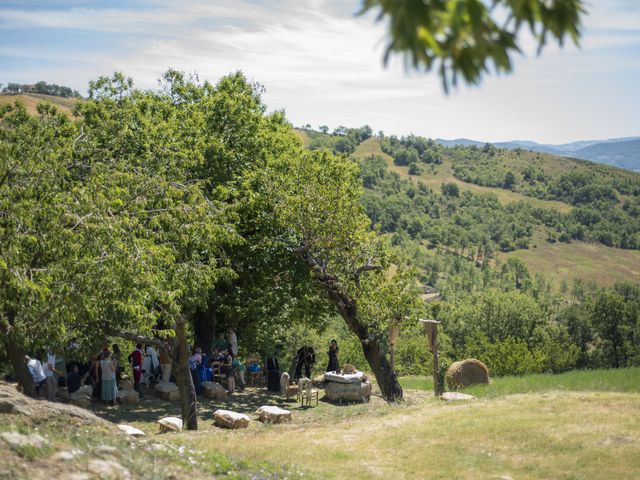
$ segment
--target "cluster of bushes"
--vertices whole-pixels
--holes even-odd
[[[308,148],[312,150],[329,150],[335,153],[351,154],[359,144],[372,136],[372,129],[367,125],[357,128],[348,128],[340,126],[335,129],[330,136],[325,132],[321,133],[307,130],[307,135],[312,139]]]
[[[48,84],[44,81],[40,81],[33,85],[27,84],[9,83],[1,90],[5,93],[36,93],[69,98],[73,97],[78,98],[82,98],[79,92],[69,87],[55,84]]]

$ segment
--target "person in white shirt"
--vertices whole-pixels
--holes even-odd
[[[63,373],[55,368],[56,362],[56,357],[52,350],[53,349],[48,349],[47,356],[47,360],[46,365],[44,369],[46,378],[46,392],[47,400],[51,402],[55,401],[56,383],[56,379],[55,374],[60,375]]]
[[[45,384],[46,378],[46,374],[41,362],[28,356],[25,356],[25,361],[30,374],[31,374],[35,387],[36,391],[36,395],[39,396],[41,387]]]

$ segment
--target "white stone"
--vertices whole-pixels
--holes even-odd
[[[66,451],[61,451],[57,452],[51,456],[51,459],[55,461],[69,461],[74,459],[78,456],[84,453],[81,449],[73,449]]]
[[[200,383],[203,390],[203,395],[209,398],[224,401],[226,400],[226,392],[224,387],[220,384],[216,382],[211,382],[208,381]]]
[[[246,415],[231,411],[219,409],[214,412],[214,424],[221,427],[235,429],[247,428],[251,419]]]
[[[182,431],[183,423],[181,418],[169,416],[170,417],[163,417],[156,422],[159,424],[161,432],[174,431]]]
[[[456,392],[446,392],[442,394],[440,398],[445,401],[461,401],[472,400],[477,398],[472,395]]]
[[[133,436],[145,436],[145,433],[139,429],[129,425],[124,424],[120,424],[116,426],[122,431],[128,435]]]
[[[93,390],[92,386],[88,385],[81,385],[78,390],[71,395],[78,394],[84,394],[90,396],[93,394]]]
[[[30,447],[36,448],[40,448],[44,447],[47,443],[46,439],[38,434],[33,434],[25,435],[18,432],[4,432],[0,434],[0,438],[1,438],[13,448]]]
[[[101,460],[96,459],[88,461],[87,468],[91,473],[96,474],[101,480],[128,480],[132,478],[129,470],[117,462],[110,460]]]
[[[283,423],[291,421],[291,412],[287,410],[280,408],[276,406],[261,406],[255,413],[258,417],[261,422],[266,423]]]
[[[368,402],[371,395],[372,386],[370,382],[356,383],[340,383],[331,381],[326,384],[325,389],[325,394],[326,398],[332,401],[340,400],[355,401]]]

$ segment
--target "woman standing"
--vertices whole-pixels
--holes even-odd
[[[340,369],[338,359],[338,354],[339,350],[336,339],[332,339],[330,343],[328,354],[329,360],[328,365],[326,371],[329,372],[339,372]]]
[[[101,398],[108,405],[111,401],[115,406],[118,392],[116,381],[116,368],[111,359],[111,353],[105,352],[100,364],[102,380],[101,391]]]

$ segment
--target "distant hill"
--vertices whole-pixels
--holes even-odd
[[[75,98],[69,98],[33,93],[23,93],[17,94],[5,93],[0,95],[0,105],[8,103],[14,104],[13,103],[18,100],[22,101],[26,106],[27,110],[31,113],[35,114],[38,103],[43,102],[51,103],[63,111],[69,113],[73,110],[78,100]]]
[[[640,171],[640,137],[626,137],[603,140],[578,141],[559,145],[541,144],[535,142],[518,140],[492,143],[495,147],[512,150],[521,149],[593,161],[636,171]],[[486,142],[462,138],[453,140],[438,139],[434,141],[444,146],[450,147],[458,145],[465,146],[483,146]]]

